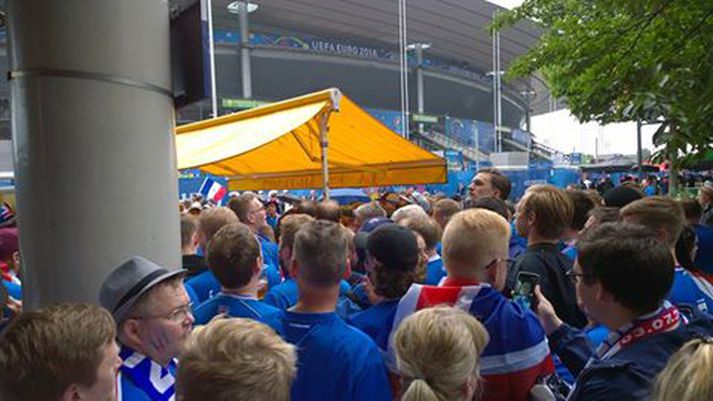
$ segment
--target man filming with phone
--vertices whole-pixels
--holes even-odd
[[[707,338],[713,334],[713,323],[708,315],[696,315],[688,324],[675,306],[665,300],[674,281],[674,260],[668,249],[660,244],[652,231],[641,226],[623,223],[607,223],[585,234],[578,242],[578,259],[568,276],[575,283],[577,302],[589,318],[602,324],[610,330],[608,338],[596,349],[592,348],[584,333],[563,322],[538,286],[535,291],[536,311],[548,335],[551,347],[577,378],[573,392],[569,396],[568,401],[584,401],[649,400],[651,381],[664,367],[670,356],[686,342],[695,337]]]

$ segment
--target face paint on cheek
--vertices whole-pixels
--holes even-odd
[[[149,342],[151,347],[157,352],[162,352],[168,347],[171,342],[171,337],[168,331],[164,328],[160,327],[156,327],[151,330],[149,334]]]

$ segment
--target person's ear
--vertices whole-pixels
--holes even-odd
[[[470,400],[474,399],[474,396],[476,392],[478,380],[476,376],[471,376],[468,380],[463,387],[463,399],[466,400]]]
[[[136,319],[129,318],[122,324],[121,329],[126,337],[126,339],[133,343],[142,343],[140,321]]]
[[[61,397],[59,401],[79,401],[83,400],[83,399],[78,383],[71,383],[64,392]]]
[[[536,216],[534,212],[532,211],[527,211],[525,216],[527,224],[531,227],[534,226],[536,220]]]
[[[592,285],[596,286],[596,298],[598,301],[610,303],[616,302],[615,297],[601,285],[601,283],[597,281]]]
[[[655,232],[657,238],[661,243],[666,244],[668,243],[669,235],[668,230],[667,232],[665,228],[658,228]]]

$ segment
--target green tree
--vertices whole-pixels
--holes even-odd
[[[543,33],[536,46],[514,61],[508,71],[507,78],[526,76],[538,72],[544,76],[554,96],[565,98],[572,114],[582,121],[596,121],[604,123],[640,120],[644,122],[663,121],[661,127],[654,136],[655,145],[665,147],[655,155],[658,159],[670,158],[676,168],[683,167],[700,158],[710,149],[713,141],[713,0],[525,0],[520,7],[497,15],[492,30],[500,30],[525,19],[543,28]]]

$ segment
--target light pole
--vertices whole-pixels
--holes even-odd
[[[423,70],[423,51],[431,47],[431,44],[427,43],[414,43],[407,45],[406,50],[415,50],[416,58],[417,98],[417,111],[420,115],[424,113],[424,93]],[[419,133],[423,134],[423,123],[419,123]]]
[[[486,76],[491,76],[493,79],[493,102],[494,116],[493,123],[495,139],[495,147],[494,151],[498,153],[502,151],[502,139],[501,128],[502,124],[501,107],[502,96],[501,87],[501,81],[500,77],[506,72],[499,70],[494,70],[486,73]]]
[[[242,80],[243,98],[248,99],[252,99],[251,71],[249,34],[248,14],[258,10],[258,5],[253,3],[242,1],[234,1],[227,6],[228,12],[239,15],[240,35],[241,63]]]

